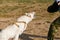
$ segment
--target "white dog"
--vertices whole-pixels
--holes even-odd
[[[33,13],[26,13],[26,15],[24,15],[18,18],[16,23],[14,23],[14,24],[9,26],[1,31],[0,34],[0,40],[9,40],[9,38],[15,38],[12,40],[18,40],[20,34],[21,35],[24,31],[25,30],[26,30],[27,25],[31,20],[32,22],[32,20],[34,17],[35,12],[31,12]]]

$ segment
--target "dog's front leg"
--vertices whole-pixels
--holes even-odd
[[[19,38],[20,33],[19,29],[18,29],[15,36],[13,40],[18,40]]]
[[[18,40],[19,38],[19,34],[16,34],[15,38],[14,39],[14,40]]]
[[[19,38],[19,33],[20,35],[19,29],[18,29],[15,36],[13,40],[18,40]]]

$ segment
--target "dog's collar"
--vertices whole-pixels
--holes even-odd
[[[26,24],[26,22],[22,21],[18,21],[14,23],[18,28],[20,26],[16,23],[22,23]]]

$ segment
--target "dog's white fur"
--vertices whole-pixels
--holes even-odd
[[[17,21],[19,21],[15,23],[19,25],[19,27],[18,27],[14,24],[9,26],[1,31],[0,34],[0,40],[9,40],[9,38],[15,38],[12,40],[18,40],[20,34],[21,35],[24,31],[25,30],[26,30],[27,25],[31,20],[32,22],[32,20],[34,17],[35,12],[30,12],[32,13],[24,13],[27,15],[24,15],[18,18]],[[22,22],[20,23],[20,21],[24,21]],[[24,23],[23,22],[26,22],[26,24]]]

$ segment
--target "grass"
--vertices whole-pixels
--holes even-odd
[[[38,4],[38,3],[43,3],[43,6],[44,6],[44,4],[50,3],[49,2],[54,2],[52,0],[0,0],[0,3],[2,6],[0,7],[0,16],[2,16],[2,13],[3,15],[6,15],[6,14],[11,12],[15,10],[18,11],[18,10],[15,9],[18,9],[21,8],[23,10],[23,12],[26,12],[27,8],[30,9],[30,8],[32,9],[31,7],[27,7],[26,9],[25,7],[22,7],[20,6],[20,3],[21,5],[25,5],[25,6],[27,5],[30,6],[35,3],[35,4]],[[15,5],[14,4],[18,3],[19,6]],[[11,4],[12,5],[13,4],[14,6],[9,6]],[[10,3],[10,4],[7,4]],[[4,5],[1,4],[4,4]],[[15,3],[13,4],[13,3]],[[4,6],[4,5],[6,5]],[[22,3],[22,4],[21,3]],[[26,5],[25,5],[26,4]],[[33,8],[34,8],[34,7]]]
[[[42,9],[46,7],[44,7],[45,4],[53,2],[52,0],[0,0],[0,3],[2,6],[0,7],[0,16],[2,16],[2,13],[3,15],[6,15],[7,13],[11,13],[12,11],[16,10],[16,11],[19,11],[17,9],[19,9],[19,8],[22,9],[23,12],[27,12],[28,11],[28,9],[33,9],[36,10],[37,9],[37,10],[39,9],[40,10],[39,8],[40,8],[41,5],[40,4],[41,3],[43,6]],[[37,4],[38,5],[39,4],[40,5],[39,8],[38,7],[35,9],[34,6],[37,6],[35,5],[32,7],[33,4]],[[9,6],[10,4],[12,5],[13,4],[13,6]],[[14,4],[18,3],[17,5],[14,5]],[[4,6],[4,5],[6,5]],[[17,5],[19,5],[17,6]],[[14,3],[14,4],[13,3]],[[25,5],[25,6],[24,5]],[[24,6],[24,7],[23,6]],[[28,6],[28,7],[27,7]],[[38,9],[37,9],[38,8]],[[39,14],[38,15],[39,15]]]
[[[19,8],[18,6],[4,6],[6,7],[2,7],[0,10],[0,13],[6,13],[10,12]]]
[[[52,2],[54,0],[0,0],[0,4],[5,3],[15,2],[16,3],[22,3],[26,2],[27,3],[31,3],[35,2],[42,3]]]

